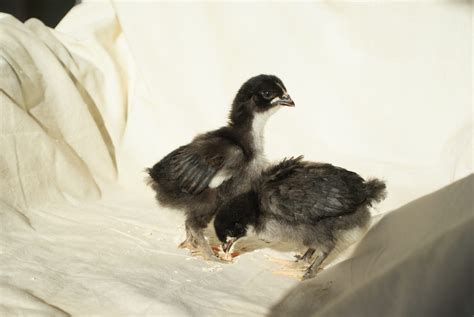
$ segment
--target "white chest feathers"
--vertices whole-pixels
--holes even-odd
[[[254,146],[257,153],[263,153],[264,141],[264,129],[267,122],[270,117],[279,110],[281,106],[276,106],[264,112],[255,113],[252,123],[252,132],[251,130]]]

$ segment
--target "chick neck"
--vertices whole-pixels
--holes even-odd
[[[237,108],[237,110],[233,109],[231,112],[229,125],[236,130],[238,134],[242,136],[244,142],[250,146],[256,156],[260,156],[264,154],[264,132],[267,121],[280,107],[274,107],[263,112],[257,112],[248,110],[248,107],[242,106]]]

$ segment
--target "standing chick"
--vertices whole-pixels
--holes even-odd
[[[222,249],[228,254],[235,241],[251,232],[264,239],[290,242],[308,249],[300,259],[310,263],[303,277],[305,279],[313,277],[321,264],[331,251],[351,233],[358,231],[362,233],[367,229],[370,219],[369,206],[384,199],[386,186],[382,181],[375,179],[366,181],[357,174],[329,164],[302,161],[302,156],[295,159],[287,159],[263,172],[261,178],[255,182],[253,190],[239,195],[222,205],[218,211],[214,223],[216,234],[222,243]]]
[[[250,190],[251,182],[259,176],[266,164],[263,147],[263,129],[268,118],[278,109],[282,106],[295,106],[281,80],[274,75],[260,75],[250,79],[242,85],[234,99],[227,126],[195,137],[192,142],[173,151],[147,171],[150,177],[149,183],[156,193],[157,200],[163,205],[184,210],[186,215],[186,239],[179,247],[197,247],[205,259],[211,259],[215,258],[211,249],[204,236],[203,232],[214,215],[220,203],[238,194]]]

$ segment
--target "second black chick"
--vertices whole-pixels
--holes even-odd
[[[180,246],[198,248],[205,259],[215,259],[212,251],[204,236],[203,231],[214,216],[217,208],[221,202],[227,200],[240,193],[248,191],[253,180],[258,177],[267,164],[263,149],[263,130],[266,120],[279,108],[283,106],[295,106],[281,80],[274,75],[260,75],[250,79],[243,84],[236,95],[232,104],[228,125],[219,129],[199,135],[190,143],[180,147],[166,156],[151,168],[147,170],[150,177],[149,183],[156,193],[157,200],[163,205],[184,210],[186,214],[186,239]]]
[[[261,178],[255,182],[253,190],[235,197],[220,207],[215,218],[214,225],[217,236],[222,243],[222,249],[227,253],[231,252],[231,247],[236,240],[249,234],[268,240],[289,242],[308,249],[300,259],[310,263],[304,274],[303,279],[313,277],[324,260],[341,242],[346,241],[349,233],[366,232],[370,219],[369,207],[385,198],[386,192],[385,183],[377,179],[365,180],[356,173],[328,164],[303,161],[301,157],[287,159],[263,172]]]

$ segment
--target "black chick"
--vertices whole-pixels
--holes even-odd
[[[306,252],[299,260],[304,260],[310,263],[304,274],[304,279],[314,276],[322,262],[339,243],[347,240],[349,233],[363,233],[368,226],[370,218],[369,206],[384,199],[386,186],[382,181],[375,179],[366,181],[357,174],[333,165],[303,161],[301,156],[295,159],[287,159],[265,170],[249,192],[241,194],[220,206],[214,221],[214,226],[224,252],[229,253],[234,242],[251,232],[266,240],[284,241],[308,248]]]
[[[260,75],[250,79],[241,86],[233,101],[229,117],[228,125],[219,129],[199,135],[190,143],[180,147],[169,154],[147,171],[150,177],[149,183],[156,193],[157,200],[163,205],[184,210],[186,215],[186,240],[179,246],[198,248],[205,259],[215,259],[211,249],[204,236],[203,231],[214,216],[218,206],[224,201],[238,194],[250,190],[251,182],[259,176],[263,168],[267,165],[263,149],[263,131],[266,120],[281,106],[294,106],[294,103],[288,94],[284,85],[280,79],[272,75]]]

